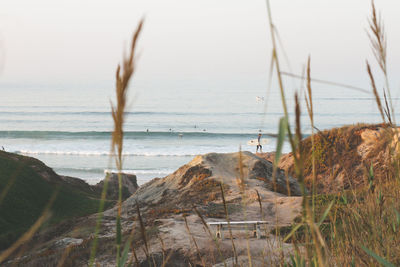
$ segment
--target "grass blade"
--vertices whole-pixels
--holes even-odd
[[[282,154],[282,150],[284,141],[286,136],[286,132],[288,127],[288,121],[287,117],[282,117],[279,122],[279,130],[277,142],[276,152],[275,154],[274,165],[277,166],[279,162],[280,158]]]
[[[128,252],[130,247],[130,243],[129,241],[131,240],[128,240],[125,245],[121,258],[119,262],[118,267],[126,266],[125,265],[126,261],[127,263],[128,256]]]
[[[296,226],[292,228],[291,232],[284,238],[283,242],[286,242],[301,226],[303,226],[303,223],[302,222],[296,225]]]
[[[231,227],[230,222],[227,205],[225,198],[224,189],[223,190],[223,185],[222,180],[219,185],[220,185],[221,194],[223,202],[224,209],[226,217],[227,222],[228,224],[228,228],[230,236],[232,247],[234,257],[235,261],[235,264],[238,264],[238,258],[235,245],[233,240],[232,231]]]
[[[204,228],[209,235],[210,237],[214,242],[216,246],[220,259],[221,260],[222,260],[224,267],[227,267],[227,265],[224,258],[223,254],[222,254],[220,246],[218,241],[213,235],[207,223],[204,218],[201,214],[197,209],[196,207],[193,207],[193,209],[200,219],[204,227]]]
[[[140,211],[139,204],[136,199],[136,207],[138,218],[140,224],[141,236],[144,243],[145,249],[145,253],[148,260],[149,258],[149,249],[146,235],[146,231],[145,227]]]
[[[323,215],[320,220],[317,224],[318,228],[321,225],[329,213],[335,202],[335,200],[332,200],[329,205],[328,207],[323,214]]]
[[[186,229],[194,244],[196,249],[196,251],[200,260],[201,260],[202,264],[203,267],[205,267],[206,266],[204,260],[201,256],[199,248],[195,239],[193,235],[190,230],[186,217],[187,216],[183,216],[184,222],[185,220],[185,225]]]
[[[389,262],[383,258],[376,254],[372,251],[365,247],[361,245],[362,248],[365,252],[376,260],[381,264],[386,267],[395,267],[395,265]]]

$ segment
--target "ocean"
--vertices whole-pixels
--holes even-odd
[[[130,107],[126,113],[123,172],[136,174],[140,185],[156,177],[164,177],[192,159],[195,155],[216,152],[222,153],[242,150],[255,152],[255,147],[246,145],[248,140],[256,138],[260,130],[269,141],[263,148],[264,152],[275,150],[277,129],[279,118],[283,116],[279,93],[272,91],[268,96],[263,86],[246,87],[242,84],[236,86],[204,85],[193,86],[186,82],[172,85],[148,84],[144,83],[133,86]],[[3,95],[0,101],[0,145],[7,151],[38,158],[61,175],[82,178],[92,185],[104,178],[105,172],[115,169],[112,158],[110,161],[110,141],[112,126],[109,101],[113,98],[112,84],[98,85],[61,85],[1,84]],[[360,122],[381,122],[373,96],[338,88],[333,90],[324,88],[316,92],[314,96],[315,123],[319,130]],[[302,127],[304,134],[310,134],[311,130],[305,107],[303,104]],[[288,92],[289,108],[293,110],[292,92]],[[289,152],[289,146],[285,143],[284,152]]]

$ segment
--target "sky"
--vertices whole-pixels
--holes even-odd
[[[138,83],[149,84],[157,87],[177,83],[204,83],[214,87],[239,85],[240,89],[253,86],[266,87],[271,55],[271,43],[265,1],[259,0],[117,0],[110,1],[97,0],[1,0],[0,5],[0,85],[21,84],[48,84],[100,85],[113,86],[116,65],[121,61],[124,49],[128,47],[133,33],[139,20],[144,17],[145,21],[139,45],[139,54],[135,76]],[[300,74],[310,54],[312,62],[312,75],[317,78],[340,82],[368,88],[369,84],[365,69],[365,60],[374,61],[366,32],[368,15],[370,11],[370,0],[271,0],[273,18],[288,59],[284,59],[282,48],[280,54],[284,70]],[[398,33],[400,2],[396,0],[376,0],[376,5],[384,18],[388,39],[389,76],[395,90],[400,84],[400,79],[397,74],[400,69],[400,37]],[[373,67],[378,74],[377,66]]]

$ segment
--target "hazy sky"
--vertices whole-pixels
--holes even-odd
[[[140,42],[140,56],[136,78],[141,81],[194,80],[208,79],[220,82],[260,80],[264,82],[268,72],[271,50],[265,3],[263,0],[112,0],[70,0],[66,1],[46,0],[0,0],[0,37],[2,69],[0,79],[2,83],[57,83],[86,84],[113,83],[115,66],[121,60],[123,48],[128,46],[133,32],[140,18],[146,18]],[[271,0],[273,17],[294,72],[300,73],[309,53],[312,58],[313,75],[319,78],[338,81],[361,86],[369,86],[365,70],[365,58],[373,60],[365,30],[371,2],[367,0]],[[381,11],[387,29],[390,71],[394,86],[398,88],[400,79],[396,77],[400,69],[400,35],[398,29],[400,22],[400,0],[376,0],[376,6]],[[289,69],[285,63],[284,69]]]

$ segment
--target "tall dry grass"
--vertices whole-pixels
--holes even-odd
[[[400,253],[398,245],[400,241],[398,233],[400,224],[400,185],[398,163],[399,153],[397,142],[393,142],[397,137],[398,131],[395,122],[395,113],[389,84],[387,64],[387,52],[386,35],[383,22],[372,0],[368,35],[371,43],[371,47],[376,60],[384,77],[383,94],[384,105],[382,104],[375,78],[371,67],[368,61],[366,62],[368,75],[371,82],[371,86],[383,123],[389,123],[389,127],[385,128],[383,137],[386,141],[387,147],[381,147],[389,152],[387,154],[390,162],[385,169],[384,179],[376,179],[372,162],[366,173],[368,182],[363,189],[352,190],[351,195],[352,201],[347,203],[347,196],[344,203],[337,203],[334,208],[335,216],[332,216],[331,225],[331,232],[329,238],[329,244],[333,257],[337,263],[349,266],[372,266],[378,263],[385,266],[398,266],[400,262]]]
[[[374,190],[357,189],[352,191],[353,202],[346,202],[345,205],[336,198],[330,202],[316,207],[315,198],[321,196],[316,196],[315,189],[316,169],[315,154],[312,153],[311,163],[313,180],[311,194],[311,209],[308,195],[303,190],[303,216],[301,222],[293,227],[291,232],[286,236],[285,241],[295,235],[298,230],[302,230],[302,241],[294,242],[295,252],[288,266],[371,266],[378,262],[386,266],[396,266],[393,264],[400,264],[397,246],[399,240],[397,234],[400,218],[398,203],[400,190],[398,169],[393,170],[389,165],[387,171],[387,178],[385,182],[374,180],[372,166],[369,172],[369,188],[374,188]],[[395,127],[394,110],[390,91],[387,67],[386,37],[382,20],[378,15],[373,1],[372,0],[369,22],[370,29],[369,36],[374,55],[385,78],[383,94],[384,104],[382,104],[374,77],[369,63],[367,61],[367,72],[371,80],[372,92],[375,97],[383,122],[387,122],[391,125],[385,138],[392,140],[397,131]],[[288,140],[291,145],[293,154],[295,175],[304,189],[303,177],[304,161],[301,145],[300,109],[297,95],[295,95],[295,136],[291,135],[289,122],[287,125]],[[276,30],[272,21],[270,5],[268,0],[267,5],[273,50],[273,59],[275,63],[285,117],[287,120],[287,110],[282,75],[288,74],[280,71],[274,35]],[[311,150],[314,151],[314,123],[311,82],[310,58],[307,65],[307,88],[305,100],[312,128],[311,143]],[[398,162],[398,150],[391,148],[391,156],[394,163]],[[321,224],[329,217],[328,231],[322,231]],[[322,215],[317,221],[317,212]],[[304,247],[306,250],[299,250],[298,247]],[[285,133],[281,126],[279,131]],[[279,150],[277,152],[279,161]]]
[[[307,249],[305,255],[297,252],[292,261],[291,266],[374,266],[378,263],[385,266],[395,266],[400,264],[399,239],[398,231],[400,226],[399,199],[400,186],[398,169],[394,169],[398,156],[398,150],[391,148],[382,148],[389,149],[389,156],[393,164],[387,166],[385,180],[375,180],[372,162],[367,174],[368,182],[364,188],[353,188],[350,192],[350,201],[347,192],[339,193],[329,205],[321,217],[330,219],[325,231],[321,231],[320,227],[323,220],[316,224],[312,218],[316,216],[314,197],[313,193],[313,209],[309,210],[306,204],[305,222],[308,229],[304,234],[307,241],[307,235],[311,237],[312,249]],[[369,63],[367,61],[367,72],[371,82],[372,92],[375,98],[383,123],[389,122],[390,127],[386,128],[386,134],[382,137],[389,139],[385,144],[390,144],[397,133],[397,129],[395,125],[394,112],[390,90],[387,67],[386,37],[382,20],[378,15],[373,0],[371,6],[371,16],[369,20],[370,29],[369,36],[373,53],[385,78],[383,93],[384,105],[381,101],[374,76]],[[310,65],[308,62],[307,73],[307,95],[306,102],[311,124],[314,129],[311,92]],[[312,160],[313,180],[315,180],[315,160],[313,156]],[[312,143],[312,149],[314,149],[313,133],[311,137]],[[318,256],[310,257],[310,253]]]

